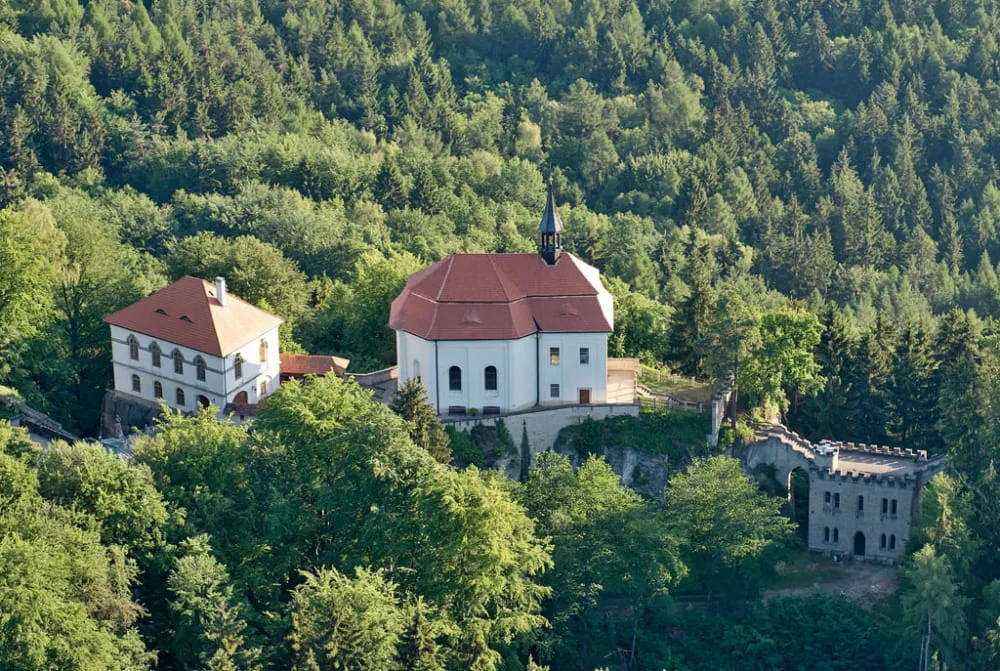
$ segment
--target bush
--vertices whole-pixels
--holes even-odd
[[[456,430],[450,426],[445,428],[448,434],[452,451],[453,459],[457,465],[462,467],[472,465],[481,466],[484,460],[482,451],[470,435],[463,431]]]

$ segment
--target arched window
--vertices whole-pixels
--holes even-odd
[[[267,394],[267,380],[260,382],[259,389],[259,398],[264,398]]]
[[[896,542],[895,535],[890,535],[889,540],[889,549],[891,550],[895,550]]]
[[[184,362],[183,355],[179,349],[175,349],[172,354],[173,361],[174,365],[174,369],[175,373],[179,374],[183,374]]]
[[[243,374],[243,359],[241,354],[237,354],[235,358],[234,365],[234,375],[236,379],[242,378]]]
[[[461,391],[462,387],[462,372],[460,367],[456,366],[451,366],[449,369],[449,391]]]
[[[139,360],[139,344],[138,340],[134,335],[130,335],[127,339],[127,341],[129,348],[129,353],[130,359],[135,360]]]
[[[839,543],[839,529],[834,527],[833,532],[833,542],[835,543]]]
[[[203,381],[206,379],[206,363],[202,357],[199,356],[195,358],[196,376],[198,380]]]
[[[488,391],[497,391],[498,387],[498,381],[497,368],[494,366],[487,366],[484,371],[485,383],[485,389]]]
[[[152,362],[153,367],[161,367],[161,350],[157,342],[152,342],[150,347]]]
[[[830,528],[828,527],[824,527],[824,542],[830,542]]]
[[[132,391],[137,393],[141,393],[141,381],[139,375],[133,374],[131,379],[132,385]]]
[[[180,407],[185,407],[185,394],[183,389],[177,387],[176,392],[176,405]]]
[[[887,545],[887,538],[886,534],[882,533],[880,537],[880,548],[884,549]]]
[[[162,384],[158,381],[154,381],[154,397],[160,399],[158,398],[163,398],[163,393]]]
[[[266,340],[261,340],[259,348],[259,355],[260,363],[263,364],[267,362],[268,350],[268,344]]]

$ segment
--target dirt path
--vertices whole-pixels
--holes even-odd
[[[829,557],[805,555],[787,564],[781,562],[775,567],[780,577],[778,584],[774,588],[764,591],[762,596],[765,601],[776,598],[789,597],[802,597],[815,594],[842,595],[866,609],[871,609],[879,600],[895,592],[898,587],[898,568],[864,561],[833,562]]]

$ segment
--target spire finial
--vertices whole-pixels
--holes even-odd
[[[563,226],[556,205],[552,180],[550,174],[548,182],[548,197],[539,227],[540,235],[539,252],[548,265],[554,265],[562,252],[561,237]]]

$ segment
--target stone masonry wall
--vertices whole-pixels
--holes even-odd
[[[918,481],[893,478],[832,474],[814,469],[810,474],[809,519],[809,549],[832,553],[855,554],[855,535],[861,533],[864,538],[864,558],[899,562],[904,557],[917,501]],[[882,513],[882,499],[887,499],[887,511]],[[896,501],[896,513],[892,514],[892,501]],[[881,537],[886,535],[886,546],[882,547]]]
[[[595,404],[593,405],[570,405],[551,408],[536,409],[499,416],[480,416],[464,419],[442,419],[445,424],[455,429],[468,432],[476,425],[494,426],[496,419],[503,419],[515,442],[519,447],[523,431],[527,429],[531,467],[538,453],[552,449],[561,429],[572,424],[580,423],[587,419],[602,420],[613,416],[624,415],[638,416],[639,406],[632,404]]]

